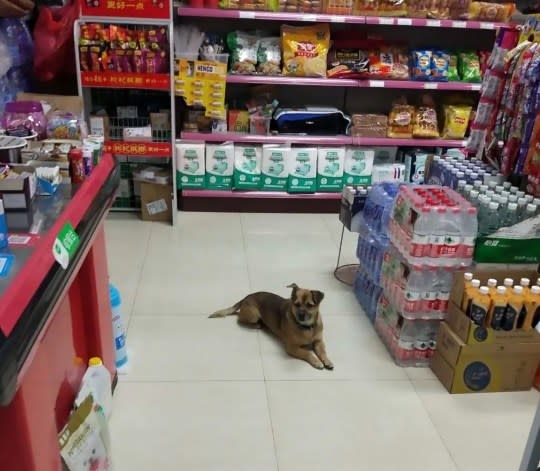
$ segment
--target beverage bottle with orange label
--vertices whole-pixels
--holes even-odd
[[[489,292],[490,296],[492,296],[496,293],[497,285],[497,280],[493,278],[491,278],[487,280],[487,287],[489,288]]]
[[[511,292],[508,297],[508,301],[506,310],[504,318],[502,324],[502,330],[510,331],[514,329],[524,304],[523,287],[516,284]]]
[[[467,316],[471,315],[470,314],[470,306],[472,297],[474,292],[478,291],[480,284],[480,280],[473,279],[469,287],[465,291],[461,307]]]
[[[486,321],[491,304],[491,299],[489,295],[489,288],[486,286],[481,286],[477,291],[472,293],[471,299],[470,310],[470,317],[472,321],[476,324],[480,326],[485,326]]]
[[[525,303],[527,311],[527,316],[524,327],[525,330],[529,330],[533,328],[537,328],[540,324],[540,286],[532,286],[530,292],[530,294],[528,298]]]
[[[504,318],[508,302],[507,291],[506,286],[500,286],[496,288],[496,292],[491,298],[491,305],[490,309],[488,313],[488,319],[487,326],[495,330],[502,330],[502,322]]]

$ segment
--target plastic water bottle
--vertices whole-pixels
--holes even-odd
[[[462,241],[458,256],[462,258],[464,263],[469,264],[473,255],[476,237],[478,233],[479,224],[480,224],[476,208],[468,208],[467,210],[462,212],[462,223],[461,227]]]
[[[84,401],[89,394],[92,394],[95,402],[102,407],[105,417],[109,418],[112,412],[112,385],[110,372],[103,364],[101,358],[97,357],[93,357],[89,359],[88,368],[83,376],[80,390],[75,401],[77,407]]]
[[[115,362],[116,368],[120,368],[126,364],[128,359],[124,323],[121,308],[121,297],[119,291],[111,284],[109,284],[110,302],[111,302],[112,314],[113,332],[115,348]]]
[[[505,220],[503,221],[503,225],[506,227],[510,227],[518,223],[519,220],[517,210],[517,204],[515,203],[508,203]]]
[[[490,202],[489,206],[489,210],[481,228],[481,234],[484,235],[491,234],[499,229],[500,217],[498,210],[499,208],[499,203],[495,202]]]

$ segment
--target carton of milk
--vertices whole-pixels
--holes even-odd
[[[272,191],[286,191],[288,182],[289,170],[290,164],[289,162],[291,150],[290,146],[270,144],[263,145],[262,154],[262,189]]]
[[[374,165],[372,175],[372,183],[393,182],[405,182],[405,165],[400,163],[393,163],[395,164],[390,164]]]
[[[206,143],[206,163],[205,186],[208,189],[232,189],[234,168],[234,145],[231,141],[221,144]]]
[[[317,187],[318,191],[327,192],[341,192],[343,185],[344,166],[345,154],[345,147],[328,147],[324,146],[318,148],[317,179]]]
[[[254,190],[260,188],[261,178],[262,149],[260,145],[236,145],[234,151],[234,188],[241,190]]]
[[[202,142],[195,142],[183,141],[176,144],[177,180],[177,188],[204,188],[205,184],[205,144]]]
[[[318,151],[316,147],[301,147],[297,148],[292,148],[289,154],[289,167],[288,186],[287,188],[289,193],[315,193],[317,186],[317,155]]]
[[[349,146],[346,148],[344,168],[344,185],[370,185],[374,159],[375,155],[375,150],[371,148]]]

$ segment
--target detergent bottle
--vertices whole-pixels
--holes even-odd
[[[79,392],[75,401],[77,407],[84,401],[89,394],[92,394],[95,402],[101,407],[106,418],[110,417],[112,410],[112,391],[111,376],[108,370],[103,364],[101,358],[97,357],[93,357],[89,359],[88,368],[84,374]]]
[[[502,330],[510,331],[514,329],[516,325],[519,315],[524,305],[523,288],[522,286],[516,285],[513,289],[511,293],[508,297],[508,302],[505,314],[502,325]]]
[[[470,317],[470,306],[473,294],[479,289],[480,285],[480,280],[474,279],[471,282],[471,284],[465,292],[463,301],[462,306],[461,306],[466,315]]]
[[[489,295],[489,288],[486,286],[481,286],[477,291],[472,293],[471,299],[470,310],[470,317],[472,321],[476,324],[480,326],[484,326],[486,322],[487,316],[490,309],[491,303],[491,299]]]
[[[507,291],[506,286],[500,286],[496,288],[496,292],[491,298],[491,306],[488,315],[488,326],[495,330],[501,330],[502,326],[502,322],[504,318],[508,302]]]

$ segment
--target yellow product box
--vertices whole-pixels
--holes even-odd
[[[531,388],[540,359],[540,343],[531,342],[527,343],[512,342],[508,343],[494,343],[467,345],[455,334],[446,322],[442,322],[440,326],[437,343],[437,349],[431,364],[431,369],[450,393],[497,392],[527,390]]]

